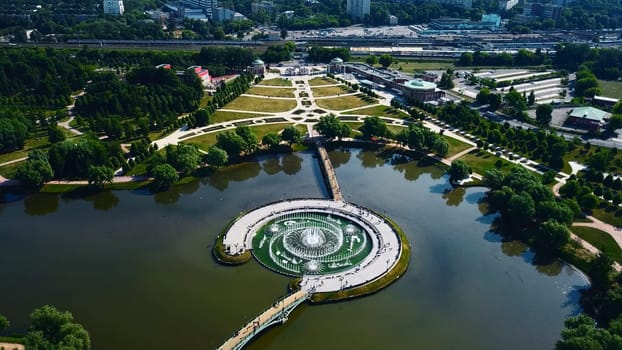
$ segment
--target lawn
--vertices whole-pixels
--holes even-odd
[[[612,207],[605,208],[598,208],[592,210],[592,215],[598,219],[611,225],[618,227],[622,227],[622,209],[618,209],[616,210]]]
[[[276,112],[284,112],[296,108],[296,100],[291,100],[271,99],[240,96],[222,108],[226,109],[241,110],[245,111],[273,113]]]
[[[16,169],[20,166],[21,162],[16,162],[18,163],[14,163],[0,167],[0,175],[6,178],[11,179],[15,177]]]
[[[341,94],[350,93],[354,92],[354,90],[349,89],[342,85],[338,86],[334,86],[317,88],[312,88],[312,90],[314,97],[336,96]]]
[[[211,133],[188,139],[187,141],[183,141],[183,143],[194,144],[198,146],[201,150],[207,151],[212,145],[216,144],[218,134],[225,131],[219,131],[217,132]],[[270,124],[264,125],[250,126],[257,136],[260,141],[266,133],[275,132],[279,132],[291,124],[289,123],[279,123],[275,124]],[[306,126],[302,125],[296,125],[296,128],[300,130],[305,135],[307,131]]]
[[[587,150],[583,145],[579,145],[572,151],[567,153],[564,157],[564,165],[562,171],[569,173],[572,171],[568,163],[569,161],[573,161],[584,164],[587,164],[588,160],[594,156],[597,153],[605,151],[605,152],[610,151],[610,149],[603,147],[592,145]],[[608,164],[608,172],[613,173],[618,173],[622,172],[622,152],[617,152],[613,158]]]
[[[379,105],[357,110],[348,114],[367,115],[380,116],[403,119],[409,116],[408,114],[404,112],[389,106]]]
[[[418,71],[437,70],[447,70],[448,68],[455,69],[455,64],[456,60],[450,59],[428,60],[402,59],[395,59],[393,63],[389,68],[400,70],[401,66],[401,71],[406,73],[410,73]],[[352,61],[365,62],[366,55],[362,57],[352,59]],[[381,69],[381,65],[378,64],[374,66]]]
[[[510,171],[513,166],[513,164],[496,156],[484,151],[478,150],[473,151],[458,158],[465,162],[472,168],[473,172],[483,175],[486,171],[490,169],[495,168],[499,169],[502,173],[506,174]],[[495,165],[497,161],[501,161],[501,167],[496,167]]]
[[[273,78],[275,79],[263,80],[257,85],[276,86],[292,87],[292,82],[288,80],[280,78]]]
[[[450,157],[472,147],[472,146],[468,144],[454,138],[448,136],[442,135],[443,139],[448,143],[449,147],[448,154],[444,157]]]
[[[611,256],[614,260],[618,262],[622,262],[622,250],[611,236],[605,232],[591,227],[577,226],[572,226],[571,231],[601,251],[606,253]]]
[[[371,104],[358,97],[361,95],[349,95],[344,97],[323,99],[316,100],[317,105],[322,108],[326,109],[339,111],[351,109],[359,107],[363,107]]]
[[[338,82],[330,78],[324,77],[318,77],[309,80],[308,83],[311,86],[328,85],[333,84],[337,84]]]
[[[238,112],[230,112],[218,110],[212,115],[212,123],[220,123],[222,122],[243,119],[257,117],[268,117],[272,115],[264,114],[248,113]]]
[[[246,94],[258,95],[263,96],[284,97],[295,98],[294,93],[295,89],[291,88],[271,88],[255,86],[248,90]]]
[[[618,81],[603,80],[599,80],[600,88],[601,86],[602,95],[605,96],[613,98],[622,99],[622,82]]]

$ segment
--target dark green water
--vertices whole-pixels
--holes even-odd
[[[325,196],[323,184],[319,182],[318,167],[311,155],[304,153],[235,166],[202,180],[155,196],[143,191],[104,192],[87,198],[75,199],[39,194],[0,205],[0,311],[14,323],[8,333],[25,330],[29,311],[46,303],[71,310],[78,321],[90,331],[94,349],[214,349],[237,328],[284,293],[288,278],[272,273],[253,261],[237,268],[216,265],[209,250],[219,229],[241,211],[284,198]],[[272,328],[247,347],[251,349],[382,349],[391,348],[430,349],[551,349],[567,315],[578,312],[578,289],[587,285],[581,274],[564,265],[534,266],[531,262],[533,255],[519,243],[504,243],[489,230],[492,219],[478,203],[484,189],[461,190],[447,194],[448,182],[436,168],[421,168],[412,163],[393,166],[376,157],[372,152],[331,152],[345,198],[390,215],[408,234],[413,250],[410,268],[401,280],[376,295],[349,302],[317,306],[301,305],[285,325]]]

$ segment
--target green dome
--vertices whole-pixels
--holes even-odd
[[[264,61],[263,61],[260,59],[256,59],[251,63],[254,65],[264,65]]]

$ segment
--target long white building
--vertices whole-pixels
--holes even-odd
[[[347,0],[347,7],[346,11],[349,16],[356,20],[363,20],[365,16],[370,14],[370,0]]]
[[[124,12],[124,5],[122,0],[103,0],[103,11],[105,14],[122,15]]]

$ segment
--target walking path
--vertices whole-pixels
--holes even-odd
[[[321,137],[316,137],[314,143],[316,150],[317,150],[319,162],[324,176],[327,181],[328,189],[330,192],[331,198],[336,201],[343,201],[343,198],[339,184],[336,177],[335,171],[333,167],[327,152],[323,144]]]
[[[300,290],[283,298],[251,320],[220,346],[217,350],[229,350],[240,349],[256,335],[269,326],[273,324],[286,322],[289,314],[297,306],[309,298],[308,291]]]
[[[25,350],[25,346],[21,344],[13,343],[0,342],[0,349],[11,350]]]

